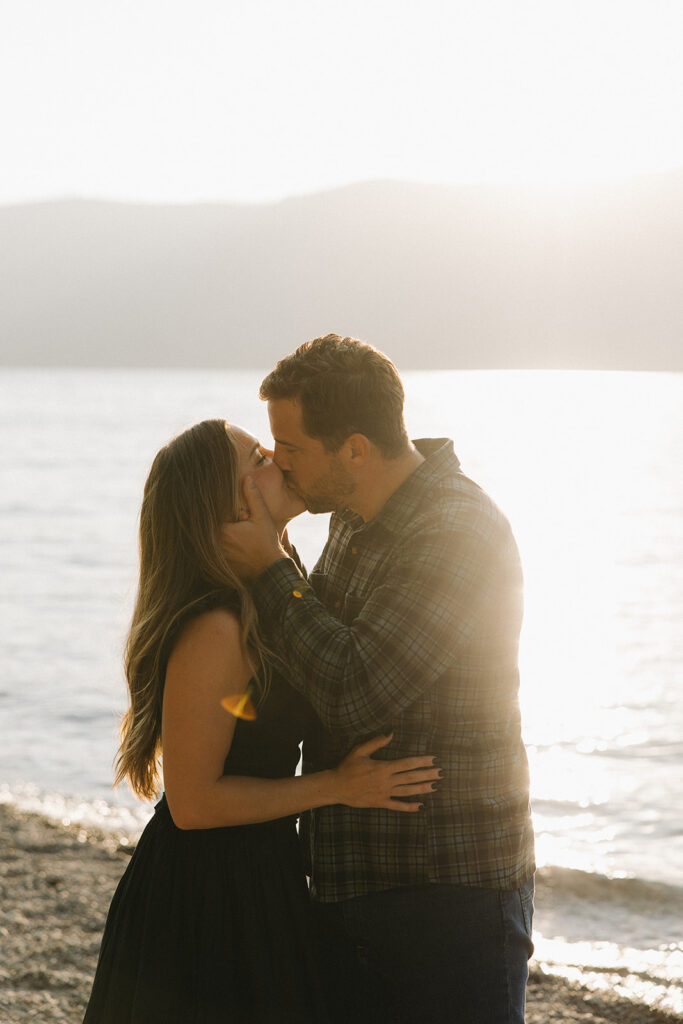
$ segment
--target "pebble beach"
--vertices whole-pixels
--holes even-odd
[[[58,1024],[81,1024],[96,963],[103,926],[111,897],[132,851],[131,845],[103,832],[72,825],[63,825],[0,803],[0,1024]],[[532,967],[528,991],[527,1024],[555,1022],[594,1024],[665,1024],[683,1020],[603,992],[593,993]]]

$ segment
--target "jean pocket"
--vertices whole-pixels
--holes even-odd
[[[522,885],[518,891],[519,895],[522,917],[525,930],[529,938],[531,938],[534,909],[534,880],[532,876],[530,880]]]

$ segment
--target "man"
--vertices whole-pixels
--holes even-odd
[[[312,858],[311,891],[320,930],[322,959],[330,977],[332,1010],[337,1021],[491,1024],[523,1023],[527,962],[532,950],[533,840],[528,803],[528,768],[519,725],[517,649],[522,615],[522,579],[517,548],[507,520],[487,495],[462,473],[450,440],[409,441],[403,421],[403,388],[395,367],[383,354],[357,340],[329,335],[306,344],[280,362],[260,387],[268,406],[277,465],[311,512],[332,512],[329,539],[315,569],[306,580],[283,548],[253,482],[245,487],[250,520],[223,528],[224,549],[252,586],[264,635],[285,662],[291,683],[310,701],[328,731],[314,751],[304,751],[305,771],[327,767],[367,736],[394,732],[386,757],[436,753],[444,775],[420,812],[408,814],[334,806],[313,811],[307,824]]]

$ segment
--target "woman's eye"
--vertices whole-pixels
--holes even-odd
[[[259,466],[266,462],[266,456],[261,453],[258,453],[256,459],[256,465]]]

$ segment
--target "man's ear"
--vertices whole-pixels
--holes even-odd
[[[349,436],[344,443],[343,448],[346,459],[356,467],[360,467],[370,458],[372,444],[364,434],[356,433]]]

